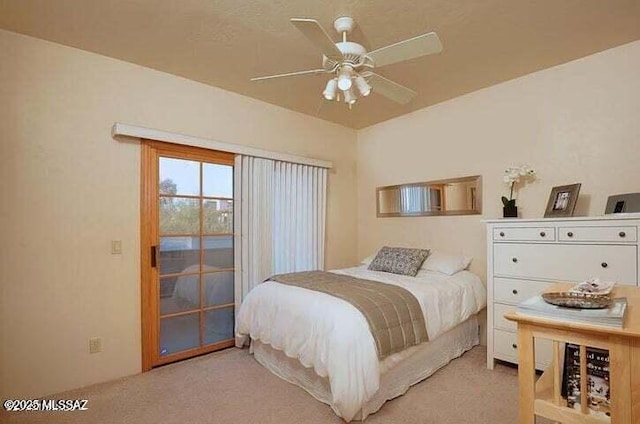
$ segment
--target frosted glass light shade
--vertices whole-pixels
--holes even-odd
[[[343,66],[340,70],[338,77],[338,87],[342,90],[349,90],[352,85],[352,76],[353,72],[351,68],[347,66]]]
[[[355,79],[355,83],[357,88],[361,95],[366,97],[367,96],[371,93],[372,88],[369,84],[365,79],[365,78],[360,75],[358,75]]]
[[[323,92],[323,96],[328,100],[334,100],[336,96],[338,86],[338,82],[337,79],[333,78],[334,79],[331,79],[327,82],[325,90]]]
[[[356,103],[357,99],[357,98],[353,90],[349,89],[344,91],[343,90],[345,103],[352,105]]]

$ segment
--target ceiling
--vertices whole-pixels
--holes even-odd
[[[181,76],[353,128],[362,128],[454,97],[635,40],[640,39],[640,0],[634,0],[341,0],[88,0],[0,0],[0,27]],[[345,15],[355,18],[357,27],[350,37],[370,50],[431,31],[437,32],[444,46],[442,53],[375,69],[378,73],[418,92],[418,96],[408,105],[399,105],[375,93],[361,100],[350,111],[345,104],[323,100],[321,93],[327,80],[326,74],[250,83],[252,77],[321,67],[321,56],[288,20],[292,17],[316,18],[338,42],[332,23],[335,18]]]

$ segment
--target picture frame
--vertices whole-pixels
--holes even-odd
[[[573,216],[581,185],[581,183],[575,183],[577,184],[566,185],[554,187],[552,188],[544,215],[545,218],[554,217],[569,217]]]

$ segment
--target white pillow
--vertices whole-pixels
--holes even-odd
[[[432,251],[422,265],[420,270],[428,270],[443,273],[448,275],[452,275],[463,270],[467,269],[473,258],[460,255],[454,255]]]
[[[361,264],[368,265],[372,264],[371,263],[375,258],[377,254],[378,253],[376,253],[364,258],[361,262]]]

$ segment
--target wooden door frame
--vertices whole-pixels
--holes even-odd
[[[158,330],[156,326],[159,321],[158,298],[158,288],[156,283],[158,276],[158,269],[152,265],[152,260],[156,252],[151,252],[155,247],[159,236],[158,231],[159,223],[158,210],[155,206],[157,200],[159,172],[158,161],[159,156],[230,165],[234,167],[236,154],[143,139],[141,139],[141,201],[140,218],[141,240],[140,246],[141,262],[141,323],[142,371],[146,372],[156,366],[227,347],[233,346],[233,341],[224,341],[212,345],[190,349],[178,354],[173,355],[167,360],[160,359],[158,351]]]

